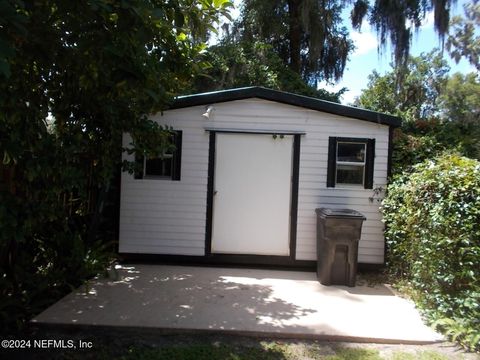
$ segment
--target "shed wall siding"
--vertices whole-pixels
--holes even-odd
[[[186,255],[204,255],[205,243],[209,135],[204,128],[283,131],[301,131],[306,133],[301,139],[296,260],[316,260],[316,225],[315,208],[322,207],[352,208],[363,213],[368,218],[363,226],[362,237],[359,246],[359,263],[382,263],[384,255],[383,226],[377,203],[369,201],[374,191],[359,188],[352,189],[326,188],[328,149],[329,136],[375,138],[374,188],[386,185],[388,154],[388,126],[368,122],[259,99],[248,99],[215,104],[209,120],[201,116],[206,110],[204,105],[167,111],[154,117],[160,124],[169,125],[178,130],[183,130],[181,181],[157,180],[150,179],[140,180],[126,173],[122,174],[120,225],[120,252]],[[130,140],[126,134],[123,145],[127,147]]]

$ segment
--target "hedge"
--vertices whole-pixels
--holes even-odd
[[[407,281],[411,287],[414,300],[422,310],[428,321],[450,338],[471,350],[480,350],[480,162],[476,160],[449,154],[415,165],[413,172],[400,176],[389,185],[387,195],[381,204],[386,226],[386,235],[388,250],[388,267],[391,272]]]

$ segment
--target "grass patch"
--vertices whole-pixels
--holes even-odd
[[[174,346],[155,349],[135,348],[128,349],[128,353],[117,358],[124,360],[193,360],[296,360],[300,358],[304,359],[321,360],[380,360],[384,359],[380,354],[378,350],[373,349],[355,348],[348,348],[338,347],[333,350],[334,354],[331,354],[331,349],[325,353],[325,349],[318,346],[303,347],[299,347],[292,345],[271,342],[259,347],[247,347],[224,345],[204,345]],[[402,353],[391,359],[400,360],[420,359],[425,360],[445,360],[443,356],[412,357],[407,353]]]
[[[398,351],[399,352],[394,352],[390,358],[390,360],[448,360],[448,357],[444,356],[444,355],[434,351],[424,351],[413,353]]]
[[[159,349],[130,349],[128,354],[119,358],[123,360],[166,360],[168,359],[195,360],[294,360],[300,357],[310,359],[339,360],[381,360],[382,358],[377,350],[354,348],[338,348],[335,355],[325,355],[309,349],[305,352],[297,349],[292,349],[286,345],[273,344],[264,348],[248,347],[244,348],[234,347],[223,345],[219,346],[205,345],[183,346],[171,347]],[[428,360],[436,360],[433,357]],[[401,357],[397,360],[403,360]]]
[[[134,348],[129,350],[128,354],[120,357],[119,359],[126,360],[162,360],[167,359],[192,360],[296,360],[300,358],[304,359],[319,360],[434,360],[448,360],[449,358],[435,351],[408,352],[396,351],[388,355],[381,355],[379,351],[375,349],[370,349],[350,347],[337,347],[332,351],[336,354],[326,354],[324,348],[317,346],[311,346],[304,348],[300,348],[286,344],[273,343],[265,343],[263,347],[238,347],[227,345],[220,345],[218,346],[210,345],[177,346],[158,349],[148,349]]]
[[[214,346],[216,345],[193,345],[191,346],[178,346],[155,349],[142,349],[134,348],[129,350],[127,355],[120,357],[123,360],[168,360],[172,359],[191,360],[253,360],[257,359],[262,360],[286,359],[283,349],[277,347],[273,347],[265,349],[260,347],[259,348],[247,347],[243,348],[224,345]]]
[[[377,350],[372,349],[352,348],[336,348],[336,355],[331,355],[318,359],[333,360],[382,360],[382,358]]]
[[[88,337],[84,334],[80,334],[81,338],[92,342],[94,346],[89,349],[26,349],[22,352],[12,351],[13,358],[43,360],[91,360],[108,360],[112,359],[129,360],[161,360],[165,359],[182,360],[333,360],[417,360],[477,360],[477,357],[464,357],[465,354],[456,354],[436,348],[405,346],[387,346],[371,344],[356,344],[314,341],[308,341],[289,339],[284,340],[263,338],[259,339],[243,337],[217,336],[160,336],[152,334],[138,334],[107,333],[99,332]],[[49,334],[46,338],[65,338],[65,336]],[[72,338],[71,334],[66,338]]]

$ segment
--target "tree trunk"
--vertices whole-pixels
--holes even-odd
[[[90,245],[94,243],[96,239],[98,232],[99,226],[102,218],[106,200],[110,189],[111,183],[111,179],[110,182],[102,184],[98,191],[99,193],[97,202],[94,213],[92,215],[89,226],[87,237],[87,243]]]
[[[300,9],[300,5],[302,0],[288,0],[289,14],[289,34],[290,68],[295,72],[301,75],[301,57],[300,55],[301,51],[301,28]]]

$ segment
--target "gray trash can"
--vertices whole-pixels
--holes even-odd
[[[348,209],[338,209],[321,208],[316,209],[317,219],[317,277],[321,284],[326,285],[347,285],[351,287],[355,286],[357,268],[358,248],[358,243],[360,239],[363,221],[366,219],[364,215],[354,210]]]

